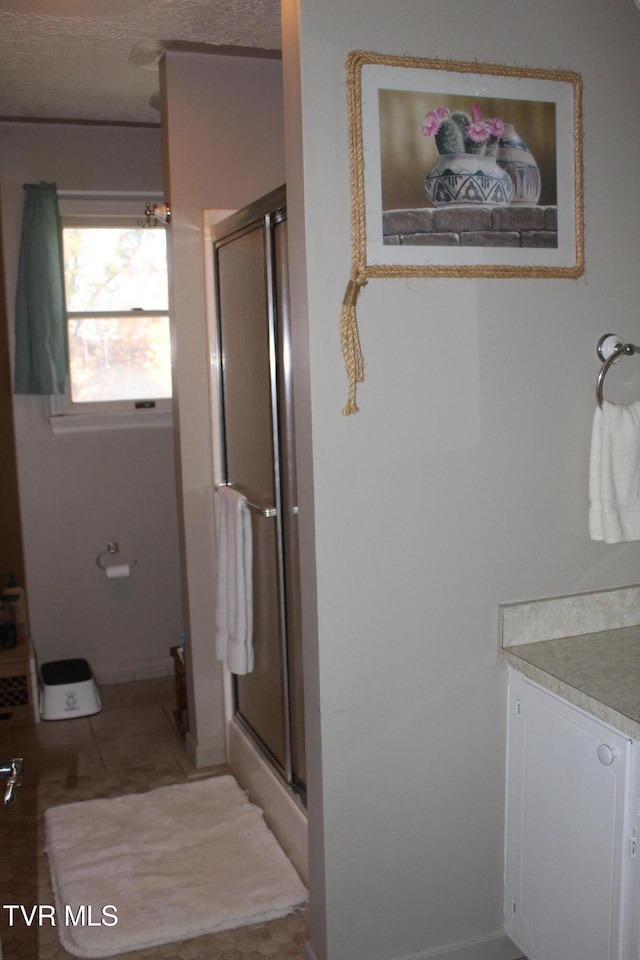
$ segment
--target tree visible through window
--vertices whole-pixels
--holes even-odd
[[[116,222],[103,226],[66,226],[63,219],[63,241],[69,353],[69,391],[72,404],[84,404],[149,401],[171,398],[171,356],[168,309],[168,286],[165,230],[161,227],[145,228],[132,222]]]

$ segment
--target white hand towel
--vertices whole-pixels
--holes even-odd
[[[245,498],[229,486],[221,486],[216,492],[216,655],[219,660],[225,660],[230,672],[240,675],[252,672],[254,664],[252,636],[253,632],[252,553],[252,540],[250,512]]]
[[[590,496],[589,531],[591,539],[613,543],[640,540],[640,401],[629,405],[621,405],[603,401],[602,408],[596,408],[593,421],[589,481]]]

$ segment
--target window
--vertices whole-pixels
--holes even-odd
[[[69,357],[68,394],[54,414],[118,413],[169,408],[171,399],[171,352],[169,319],[166,233],[162,224],[145,227],[142,202],[76,201],[62,199],[60,203],[63,237],[63,252]]]

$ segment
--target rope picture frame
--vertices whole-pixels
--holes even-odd
[[[584,273],[583,180],[582,167],[582,79],[575,72],[352,51],[346,60],[351,206],[351,273],[342,305],[341,342],[350,387],[344,415],[357,413],[356,385],[364,380],[364,366],[355,307],[361,290],[373,278],[408,277],[495,278],[577,278]]]

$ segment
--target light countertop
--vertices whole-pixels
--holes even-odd
[[[529,678],[614,727],[626,735],[640,742],[640,625],[578,636],[506,646],[502,649],[504,660]]]

